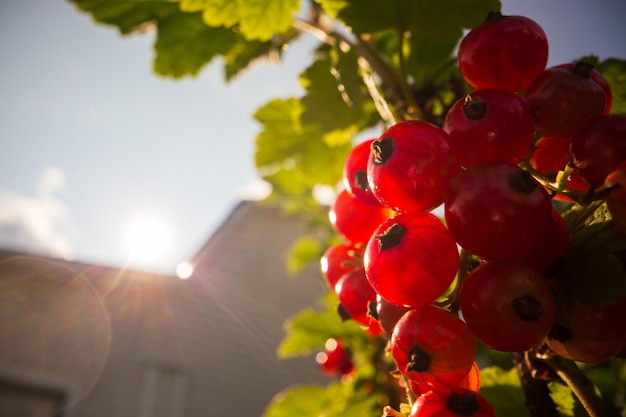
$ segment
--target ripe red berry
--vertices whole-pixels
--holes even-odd
[[[552,266],[560,260],[564,259],[567,253],[569,246],[569,230],[567,225],[561,214],[557,210],[553,210],[553,222],[544,229],[543,236],[536,245],[532,247],[530,251],[520,258],[522,262],[536,270],[541,276],[547,274]]]
[[[466,82],[474,89],[493,88],[498,88],[513,92],[520,92],[525,90],[534,78],[538,76],[545,68],[548,57],[548,42],[546,34],[540,26],[533,20],[523,16],[503,15],[499,12],[491,12],[485,22],[469,31],[460,43],[457,56],[459,69]]]
[[[601,186],[609,174],[618,164],[626,159],[626,115],[618,114],[609,114],[601,117],[587,124],[572,137],[570,158],[577,172],[594,187]]]
[[[348,375],[354,370],[354,364],[349,350],[343,346],[342,342],[336,339],[332,338],[326,341],[324,350],[320,352],[316,355],[316,361],[322,373],[326,376],[331,377],[340,376],[340,377]]]
[[[381,224],[367,244],[364,255],[364,265],[368,280],[376,292],[391,303],[401,306],[418,306],[429,303],[443,294],[453,281],[458,268],[459,256],[457,245],[450,233],[440,220],[430,213],[402,213]]]
[[[482,162],[498,160],[516,164],[523,160],[534,140],[534,119],[529,107],[521,98],[510,92],[499,89],[485,89],[475,91],[457,101],[449,110],[444,121],[443,128],[450,136],[451,142],[456,149],[463,166],[468,168]]]
[[[382,222],[391,216],[393,212],[387,208],[381,205],[374,205],[361,203],[350,195],[344,188],[337,196],[330,209],[329,214],[330,223],[332,224],[338,233],[348,241],[354,244],[366,244],[373,232]]]
[[[461,246],[471,253],[488,260],[519,260],[535,246],[543,236],[544,231],[553,223],[551,200],[545,189],[529,174],[517,166],[503,162],[490,162],[478,165],[466,171],[459,176],[458,181],[445,205],[445,215],[446,223],[452,235]]]
[[[437,126],[421,121],[410,120],[397,123],[385,131],[372,145],[372,150],[367,170],[368,181],[372,192],[381,203],[399,212],[420,211],[429,211],[440,205],[443,201],[451,179],[460,172],[460,164],[451,146],[448,134]]]
[[[480,369],[477,362],[474,362],[470,371],[466,376],[453,386],[476,392],[479,392],[480,386]],[[409,387],[416,396],[417,397],[428,392],[444,388],[449,386],[436,385],[438,386],[420,384],[412,380],[409,380]]]
[[[495,411],[489,402],[479,394],[470,390],[459,388],[454,388],[447,390],[434,390],[417,398],[408,417],[465,417],[469,416],[474,417],[496,417]]]
[[[339,303],[339,313],[344,320],[351,319],[370,330],[374,334],[380,334],[380,325],[374,318],[369,315],[369,305],[376,302],[376,294],[369,283],[362,268],[357,268],[347,272],[335,285],[335,292],[337,295]]]
[[[528,104],[535,118],[535,129],[543,136],[562,138],[572,137],[577,131],[587,123],[599,117],[603,114],[606,103],[606,97],[601,87],[588,77],[593,68],[591,64],[581,62],[576,64],[574,68],[553,67],[546,70],[531,83],[524,93],[524,98]]]
[[[554,322],[556,311],[555,299],[546,280],[533,269],[520,262],[492,262],[485,262],[473,270],[464,280],[461,288],[459,302],[463,316],[468,326],[477,338],[488,347],[498,351],[515,352],[527,350],[540,343],[550,330]]]
[[[363,203],[376,205],[380,204],[369,188],[367,177],[367,166],[370,155],[371,145],[374,139],[369,139],[356,145],[348,156],[344,164],[343,175],[343,184],[346,189],[354,198]]]
[[[376,315],[379,323],[385,334],[390,338],[396,323],[404,313],[411,308],[404,306],[398,306],[389,302],[378,294],[376,300]]]
[[[362,267],[362,256],[363,250],[348,242],[341,242],[327,248],[320,259],[320,269],[328,288],[333,290],[338,280],[347,272],[358,267]]]
[[[606,101],[604,109],[603,114],[609,114],[611,109],[612,103],[612,91],[609,84],[602,74],[595,68],[589,73],[589,78],[596,83],[601,87],[605,95]],[[575,67],[576,63],[566,63],[555,66],[559,68],[573,69]]]
[[[419,384],[432,385],[437,386],[441,384],[455,385],[468,375],[473,366],[476,348],[473,335],[465,323],[455,315],[441,308],[431,304],[427,304],[408,311],[400,318],[396,325],[391,338],[391,354],[400,372]]]
[[[559,323],[555,325],[545,340],[548,346],[559,355],[572,360],[590,363],[602,362],[616,355],[626,347],[626,326],[624,326],[624,317],[626,317],[626,298],[623,298],[608,306],[594,306],[577,302],[572,317],[565,323]]]

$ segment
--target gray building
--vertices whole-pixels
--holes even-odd
[[[283,215],[277,207],[246,201],[238,205],[222,225],[192,259],[194,274],[187,279],[82,263],[63,261],[7,251],[0,251],[0,417],[62,416],[67,417],[259,417],[273,396],[286,387],[300,383],[324,383],[312,356],[281,360],[276,357],[277,346],[284,336],[283,321],[306,306],[313,305],[324,289],[316,264],[296,276],[287,276],[284,264],[286,250],[303,229],[301,220]]]

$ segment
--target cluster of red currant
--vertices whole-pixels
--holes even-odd
[[[594,199],[604,199],[616,225],[626,231],[626,187],[618,186],[626,183],[626,115],[611,114],[611,89],[600,73],[588,63],[565,64],[546,69],[549,41],[539,24],[525,17],[491,13],[483,24],[469,31],[458,48],[459,71],[473,91],[450,108],[441,127],[417,120],[402,121],[388,128],[380,137],[359,143],[348,157],[344,171],[344,187],[330,208],[330,220],[343,241],[327,249],[322,258],[322,272],[329,287],[337,293],[340,314],[361,324],[373,336],[383,335],[389,338],[388,351],[416,397],[410,417],[429,416],[438,408],[448,410],[446,415],[495,416],[493,409],[478,393],[480,380],[475,358],[475,338],[495,351],[522,352],[545,343],[559,355],[579,361],[601,361],[626,350],[626,329],[619,321],[626,313],[626,298],[606,307],[579,304],[567,323],[556,323],[559,306],[547,276],[551,267],[568,254],[570,239],[568,227],[553,201],[585,204]],[[432,213],[440,207],[443,219]]]

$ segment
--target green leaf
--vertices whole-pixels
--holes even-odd
[[[286,189],[291,188],[287,182],[292,175],[295,183],[295,190],[311,189],[317,184],[335,185],[341,180],[344,161],[352,146],[350,142],[343,141],[338,145],[324,141],[324,134],[317,125],[304,126],[300,120],[303,110],[302,102],[295,98],[288,99],[275,99],[258,109],[253,117],[263,126],[256,139],[255,163],[263,178],[273,184],[278,179],[278,184]]]
[[[307,307],[286,322],[285,326],[287,335],[282,341],[278,348],[278,356],[282,358],[309,354],[315,350],[323,348],[327,339],[332,338],[338,338],[346,340],[357,337],[362,337],[364,332],[357,323],[351,320],[342,322],[338,313],[334,308],[322,311],[313,310],[313,308]]]
[[[224,57],[224,71],[226,80],[231,81],[245,70],[255,63],[262,60],[275,61],[281,58],[281,48],[277,47],[274,42],[248,41],[237,43]]]
[[[617,113],[621,114],[626,113],[626,60],[614,58],[610,58],[602,62],[597,65],[597,70],[602,74],[609,84],[612,94],[612,102],[611,113]]]
[[[293,275],[301,271],[306,266],[315,261],[319,263],[319,259],[323,253],[324,249],[320,241],[312,236],[302,236],[295,241],[291,246],[287,255],[287,268],[289,273]]]
[[[358,0],[320,0],[319,4],[333,16],[344,22],[357,34],[361,34],[392,30],[398,34],[411,33],[408,41],[410,48],[408,60],[410,72],[419,86],[424,80],[435,77],[438,71],[444,68],[446,62],[450,60],[455,47],[463,33],[463,29],[468,29],[478,25],[484,20],[488,12],[500,10],[500,2],[496,0],[400,0],[392,2],[384,0],[372,0],[365,2]],[[387,51],[389,56],[391,51]]]
[[[96,22],[114,26],[123,34],[128,34],[142,28],[146,25],[156,22],[176,14],[180,13],[179,8],[177,3],[166,0],[160,0],[144,1],[140,0],[134,1],[94,0],[69,0],[81,11],[89,13]]]
[[[484,396],[494,408],[498,416],[515,417],[531,417],[525,405],[525,398],[521,387],[521,383],[515,368],[511,368],[509,371],[497,366],[483,368],[480,373],[481,377],[481,381],[480,394]]]
[[[343,139],[350,143],[357,132],[374,123],[377,119],[375,109],[358,76],[357,54],[352,50],[345,52],[340,50],[338,46],[330,48],[324,46],[315,53],[315,61],[300,76],[300,82],[307,92],[302,99],[303,110],[301,122],[306,125],[316,124],[324,132],[346,132]]]
[[[181,9],[187,11],[203,11],[203,18],[206,24],[213,27],[229,27],[237,25],[243,36],[248,40],[256,40],[267,41],[276,35],[288,31],[291,27],[293,19],[292,15],[300,9],[300,0],[181,0]]]
[[[335,382],[325,387],[314,385],[298,386],[289,388],[275,396],[262,417],[318,417],[322,416],[329,417],[380,417],[380,410],[377,406],[378,396],[371,395],[363,390],[355,390],[352,385]]]
[[[198,13],[180,13],[161,20],[158,25],[158,33],[154,48],[156,53],[153,67],[157,74],[177,78],[187,75],[197,75],[204,66],[210,62],[217,56],[227,54],[240,44],[244,42],[238,34],[231,30],[222,27],[214,28],[206,26]]]
[[[626,235],[617,228],[611,219],[604,203],[589,215],[586,209],[577,207],[565,213],[564,217],[570,226],[570,247],[566,256],[559,268],[555,273],[555,284],[561,293],[570,295],[581,302],[592,305],[604,306],[609,305],[626,296]],[[580,217],[590,216],[581,222]]]
[[[558,381],[551,381],[548,385],[550,391],[550,395],[557,407],[560,416],[565,417],[587,417],[588,415],[581,404],[568,386]]]

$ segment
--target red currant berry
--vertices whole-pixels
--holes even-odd
[[[556,313],[555,299],[546,280],[533,269],[519,262],[485,262],[473,270],[464,280],[461,288],[459,302],[463,316],[468,326],[477,338],[488,347],[498,351],[513,352],[528,350],[543,340],[553,325]]]
[[[546,70],[534,80],[525,92],[524,97],[530,108],[535,118],[535,129],[543,136],[562,138],[572,137],[577,131],[587,123],[601,116],[605,108],[606,98],[602,88],[595,82],[590,79],[589,75],[593,68],[592,64],[578,63],[571,69],[559,67],[553,67]]]
[[[457,101],[449,110],[444,121],[443,128],[450,136],[451,142],[460,156],[462,165],[467,168],[482,162],[498,160],[516,164],[523,160],[534,140],[534,118],[529,108],[521,98],[510,92],[498,89],[485,89],[476,91]]]
[[[376,205],[380,204],[369,188],[367,177],[367,164],[370,157],[371,144],[374,142],[374,139],[369,139],[355,146],[345,161],[343,172],[343,184],[346,189],[354,198],[363,203]]]
[[[454,385],[456,387],[467,389],[474,392],[479,392],[480,386],[480,369],[477,362],[474,362],[470,371],[464,378]],[[416,397],[431,391],[444,388],[440,385],[436,386],[419,384],[413,380],[409,380],[409,387]]]
[[[545,32],[535,21],[523,16],[503,15],[498,12],[491,12],[482,24],[470,30],[460,43],[457,56],[459,69],[466,82],[474,89],[493,88],[498,88],[512,92],[524,91],[535,77],[539,75],[545,68],[548,57],[548,41]]]
[[[417,398],[411,409],[409,417],[465,417],[469,416],[474,417],[496,417],[495,411],[489,402],[479,394],[470,390],[459,388],[454,388],[447,390],[434,390]]]
[[[611,109],[612,103],[612,92],[609,84],[602,74],[598,70],[594,68],[589,74],[589,78],[596,83],[601,87],[605,95],[606,101],[604,110],[602,114],[609,114]],[[573,69],[575,67],[576,63],[566,63],[555,66],[559,68]]]
[[[347,272],[358,267],[362,267],[362,257],[363,249],[359,249],[351,243],[347,242],[341,242],[327,248],[320,259],[320,267],[322,275],[329,289],[333,290],[338,280]]]
[[[371,191],[381,203],[399,212],[418,211],[430,211],[442,203],[450,181],[460,170],[458,159],[453,152],[448,134],[437,126],[421,121],[410,120],[398,123],[385,131],[372,145],[372,150],[367,169],[367,175]]]
[[[544,232],[553,222],[551,200],[545,189],[528,173],[515,165],[503,162],[488,162],[476,166],[464,172],[459,176],[458,181],[445,205],[445,215],[446,223],[452,235],[461,246],[471,253],[488,260],[517,260],[530,252],[543,236]]]
[[[354,364],[352,360],[350,351],[344,347],[342,343],[337,339],[331,338],[326,341],[324,351],[320,352],[316,355],[316,361],[318,364],[323,375],[330,377],[340,376],[341,377],[349,375],[354,369]]]
[[[390,338],[396,323],[404,313],[411,308],[403,306],[398,306],[389,302],[378,294],[376,300],[376,315],[379,323],[385,334]]]
[[[569,247],[569,230],[565,221],[561,215],[557,210],[553,210],[553,222],[544,231],[544,235],[535,246],[532,247],[531,251],[520,258],[525,264],[535,269],[541,275],[546,275],[554,264],[565,258]]]
[[[382,222],[391,216],[393,212],[387,208],[381,205],[364,204],[354,199],[344,188],[337,196],[330,209],[329,214],[329,218],[331,223],[339,234],[348,241],[354,244],[366,244],[373,232]]]
[[[593,363],[602,362],[620,353],[626,346],[626,326],[624,326],[624,317],[626,317],[626,298],[622,298],[615,303],[608,306],[594,306],[577,302],[573,315],[566,323],[559,323],[555,325],[545,340],[548,346],[557,354],[568,359],[582,362]]]
[[[365,327],[375,334],[380,334],[380,327],[378,323],[369,313],[369,305],[376,302],[376,294],[369,283],[362,268],[357,268],[348,272],[339,280],[335,286],[335,292],[337,295],[339,303],[339,313],[343,320],[347,320],[351,319]]]
[[[437,386],[441,384],[455,385],[468,375],[473,366],[476,348],[473,335],[465,323],[455,315],[441,308],[431,304],[427,304],[408,311],[400,318],[396,325],[391,338],[391,354],[400,372],[418,384],[432,385]]]
[[[417,306],[429,303],[443,294],[453,281],[458,268],[459,256],[457,245],[450,233],[440,220],[430,213],[402,213],[381,224],[367,244],[364,255],[364,265],[368,280],[376,292],[391,303],[401,306]]]
[[[594,187],[601,186],[609,174],[618,164],[626,159],[626,115],[618,114],[610,114],[599,118],[587,124],[572,137],[570,159],[576,170],[582,177]]]

